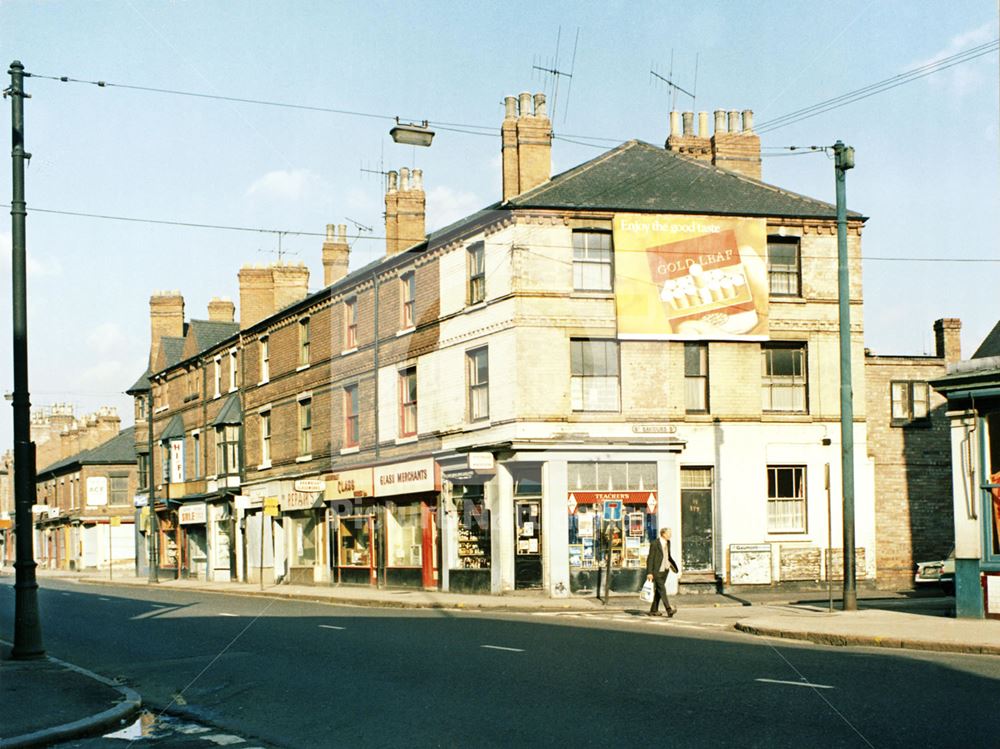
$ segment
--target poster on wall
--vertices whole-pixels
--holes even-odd
[[[766,264],[766,221],[762,219],[642,214],[616,214],[613,225],[616,301],[620,339],[657,340],[766,340],[768,336],[768,284]]]

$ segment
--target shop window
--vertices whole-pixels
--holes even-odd
[[[359,445],[359,398],[358,385],[354,384],[344,388],[344,447],[355,447]]]
[[[373,566],[372,551],[372,532],[373,518],[366,515],[341,517],[338,524],[339,551],[338,562],[340,566],[349,567],[362,567],[369,568]]]
[[[271,411],[265,411],[260,414],[261,457],[261,462],[263,466],[271,466]]]
[[[387,567],[420,567],[422,563],[422,541],[421,506],[419,502],[403,505],[386,502],[387,551]]]
[[[458,538],[457,557],[453,562],[452,568],[470,570],[486,570],[490,569],[491,551],[489,513],[485,506],[484,488],[482,484],[476,485],[465,485],[455,484],[452,488],[452,495],[457,511]]]
[[[269,381],[269,336],[261,336],[259,343],[259,360],[260,374],[259,383],[262,384]]]
[[[416,293],[414,272],[410,271],[401,275],[400,280],[401,308],[401,329],[406,330],[415,327],[415,299]]]
[[[347,350],[353,349],[357,347],[357,297],[345,301],[344,306],[345,324],[344,347]]]
[[[417,435],[417,374],[416,367],[408,367],[399,371],[400,407],[400,437],[406,437]]]
[[[806,505],[805,466],[767,466],[768,488],[768,532],[775,533],[806,532]]]
[[[617,569],[638,569],[644,567],[650,544],[657,538],[656,504],[648,502],[650,496],[656,497],[656,463],[606,462],[568,463],[568,490],[573,497],[568,526],[569,561],[571,569],[595,569],[606,562],[605,554],[610,551],[612,568]],[[611,545],[607,548],[602,534],[608,527],[605,511],[611,516],[618,516],[610,535]],[[616,495],[605,499],[600,495],[612,492]]]
[[[230,392],[237,390],[239,381],[238,362],[238,353],[236,349],[232,349],[229,353],[230,386],[229,388]]]
[[[299,337],[299,366],[307,366],[310,362],[310,319],[306,317],[299,321],[298,329]]]
[[[612,261],[611,234],[606,232],[584,231],[574,231],[573,236],[573,282],[575,290],[587,290],[608,291],[612,290]]]
[[[477,421],[489,419],[489,384],[488,351],[487,346],[467,352],[468,382],[468,405],[469,421]]]
[[[619,411],[619,362],[618,345],[616,341],[599,339],[571,339],[571,392],[572,410],[577,411]]]
[[[218,475],[238,474],[240,470],[239,451],[239,425],[225,425],[217,427],[215,431],[216,449],[216,471]]]
[[[893,425],[897,426],[926,418],[929,414],[929,400],[930,396],[928,383],[917,381],[895,381],[890,383],[891,401],[891,420]]]
[[[128,476],[111,476],[109,482],[109,504],[112,506],[126,506],[131,504],[128,494]]]
[[[311,512],[297,515],[289,516],[291,531],[292,543],[289,562],[291,566],[311,566],[317,563],[317,538],[318,524],[315,512]]]
[[[804,344],[764,344],[762,348],[762,410],[772,412],[807,413],[807,403],[806,348]]]
[[[767,263],[769,286],[771,296],[800,296],[800,262],[799,241],[798,237],[790,237],[770,236],[768,240],[768,254]]]
[[[708,400],[709,388],[708,365],[708,345],[704,343],[695,343],[685,342],[684,347],[685,381],[685,407],[687,413],[707,413],[709,409]]]
[[[312,426],[312,398],[304,398],[298,402],[299,452],[299,456],[311,455],[312,449],[312,442],[311,438]]]
[[[482,241],[471,244],[467,251],[468,277],[468,304],[472,305],[485,301],[485,245]]]
[[[985,518],[987,529],[988,547],[992,554],[984,556],[1000,557],[1000,413],[987,414],[985,421],[985,434],[980,438],[988,443],[988,451],[985,456],[987,467],[985,478],[986,482],[983,487],[987,494],[988,508]]]

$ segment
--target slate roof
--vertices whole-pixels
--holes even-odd
[[[128,427],[109,440],[91,449],[80,452],[49,465],[37,473],[38,477],[49,474],[57,473],[60,469],[73,465],[104,464],[127,464],[136,462],[135,437],[135,427]]]
[[[192,355],[203,352],[239,332],[239,324],[235,322],[229,322],[198,320],[190,320],[187,336],[194,339],[195,350]]]
[[[185,433],[183,421],[180,415],[176,414],[171,419],[160,435],[159,440],[165,440],[173,438],[184,437]]]
[[[238,394],[234,393],[229,396],[214,421],[212,425],[232,425],[242,423],[242,410]]]
[[[163,369],[173,366],[183,359],[184,338],[179,337],[162,337],[160,340],[160,346],[161,356],[164,362]]]
[[[148,392],[150,388],[150,383],[149,378],[151,371],[148,367],[144,373],[140,376],[132,386],[125,391],[125,393],[131,395],[143,392]]]
[[[510,199],[505,205],[515,208],[579,209],[771,217],[836,218],[836,210],[834,205],[785,190],[702,161],[680,155],[638,140],[632,140],[581,165],[555,176],[548,182]],[[849,218],[864,218],[860,213],[848,211]]]
[[[973,359],[1000,356],[1000,320],[986,337],[972,356]]]

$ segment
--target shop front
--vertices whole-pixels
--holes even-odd
[[[292,483],[290,491],[282,492],[279,496],[279,504],[282,514],[282,521],[286,536],[285,543],[288,564],[287,579],[291,584],[311,584],[329,581],[329,569],[325,552],[328,542],[327,537],[326,506],[324,500],[326,481],[318,479],[300,479]]]
[[[183,552],[181,556],[181,567],[189,578],[206,581],[208,566],[207,507],[203,500],[193,502],[186,502],[178,507],[177,516],[179,525],[176,543],[183,544]]]
[[[334,583],[373,585],[378,584],[378,567],[376,563],[375,542],[376,515],[374,497],[373,468],[367,467],[340,471],[326,477],[325,500],[330,503],[329,524],[331,578]]]
[[[208,575],[211,580],[223,582],[228,582],[233,579],[235,562],[233,553],[234,545],[233,539],[234,533],[234,525],[231,498],[227,495],[207,503],[207,523],[206,528],[208,540]]]

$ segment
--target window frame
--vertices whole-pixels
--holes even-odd
[[[890,426],[901,426],[924,423],[930,419],[930,386],[926,381],[918,380],[891,380],[890,385]],[[924,393],[923,401],[924,411],[922,415],[915,415],[916,407],[915,386],[922,386]],[[905,410],[905,415],[897,416],[896,406],[897,402],[896,393],[896,387],[901,387],[903,396],[900,402]]]
[[[400,438],[416,437],[418,431],[417,419],[418,415],[418,396],[417,369],[416,365],[409,365],[398,370],[398,383],[399,421],[398,426]],[[411,423],[411,429],[407,429],[408,417]],[[412,380],[412,388],[408,387],[408,383]]]
[[[222,391],[222,355],[218,355],[214,357],[214,391],[213,398],[217,398],[221,397]]]
[[[710,398],[709,351],[707,342],[684,342],[685,405],[685,413],[694,414],[710,414]],[[693,381],[700,381],[701,396],[703,401],[703,407],[693,407],[689,399],[689,385],[693,384]],[[695,349],[699,350],[699,372],[695,373],[689,372],[688,352]]]
[[[202,474],[201,445],[201,432],[196,430],[192,432],[192,459],[193,479],[200,479]]]
[[[621,385],[620,346],[618,340],[611,338],[577,337],[570,339],[571,376],[570,389],[571,410],[576,413],[590,412],[617,413],[621,411]],[[615,370],[614,375],[604,374],[589,374],[583,371],[578,374],[575,370],[575,362],[574,347],[583,344],[591,344],[600,342],[606,347],[613,347],[614,355],[610,360],[605,352],[605,364],[613,360]],[[588,407],[586,381],[597,378],[607,380],[615,380],[615,404],[613,408],[602,408]],[[581,389],[579,407],[576,401],[576,383],[579,379]],[[584,366],[586,358],[584,347],[580,352],[580,363]]]
[[[400,282],[400,322],[401,330],[409,330],[415,328],[415,300],[416,294],[415,271],[410,270],[400,274],[399,278]]]
[[[803,464],[766,464],[767,534],[808,534],[808,477],[807,466]],[[783,526],[778,528],[774,526],[774,517],[779,513],[772,513],[772,509],[775,503],[797,504],[801,506],[801,510],[793,514],[801,518],[801,523],[794,527]],[[779,482],[777,476],[777,471],[793,471],[792,483],[793,487],[797,486],[801,493],[799,496],[784,497],[777,494]],[[776,496],[772,496],[772,483],[775,488]],[[776,479],[772,482],[772,473],[773,471]]]
[[[272,464],[271,457],[271,439],[272,435],[271,420],[271,409],[266,409],[259,413],[260,420],[261,464],[262,467],[268,467]]]
[[[343,433],[343,443],[345,448],[354,448],[360,445],[360,426],[359,422],[360,404],[359,385],[355,383],[343,387],[343,410],[344,414]]]
[[[466,249],[468,282],[467,287],[467,305],[471,306],[485,302],[486,298],[485,245],[485,241],[477,241],[469,245]]]
[[[298,362],[298,367],[306,367],[310,365],[311,349],[311,343],[310,316],[304,316],[298,320],[298,330],[299,342],[298,349],[299,353]]]
[[[572,286],[574,291],[607,292],[614,292],[614,248],[612,234],[609,230],[589,228],[581,228],[572,230]],[[605,237],[607,241],[607,248],[594,248],[601,252],[607,252],[607,258],[595,259],[589,256],[593,250],[586,241],[578,247],[577,238],[597,236]],[[608,278],[606,286],[602,285],[593,286],[585,285],[587,274],[584,269],[606,266]],[[578,257],[578,251],[582,251],[582,255]]]
[[[297,401],[298,449],[298,458],[312,455],[312,408],[313,400],[311,396],[309,397],[301,398]]]
[[[239,425],[221,424],[215,427],[215,451],[216,457],[215,476],[230,476],[239,474],[241,468],[239,450]]]
[[[482,346],[466,351],[467,390],[467,410],[469,422],[476,422],[489,421],[490,417],[489,390],[489,355],[488,346]],[[485,381],[479,381],[479,368],[477,360],[478,355],[485,355],[485,364],[486,376]],[[485,391],[485,413],[477,413],[476,401],[479,391]]]
[[[237,390],[239,386],[238,380],[239,374],[238,355],[238,351],[235,347],[229,350],[230,372],[230,382],[229,393],[233,392]]]
[[[767,272],[769,296],[781,298],[802,298],[801,252],[801,237],[795,236],[769,235],[767,239]],[[794,267],[789,264],[783,264],[779,267],[775,267],[772,263],[772,246],[794,247],[795,256]],[[795,291],[775,291],[775,278],[788,279],[794,279]]]
[[[358,347],[357,334],[357,296],[345,299],[344,304],[344,350],[353,350]]]
[[[264,335],[259,338],[258,346],[259,352],[259,365],[260,371],[259,384],[263,384],[269,382],[270,376],[270,369],[269,365],[270,361],[269,352],[269,335]]]
[[[793,342],[773,341],[761,345],[762,362],[761,377],[761,407],[763,413],[774,414],[808,414],[810,405],[809,400],[808,345],[803,342]],[[800,373],[791,375],[773,374],[768,371],[774,364],[772,353],[778,351],[796,351],[799,355]],[[802,397],[802,408],[774,408],[774,393],[794,389],[801,389]],[[770,407],[765,407],[765,399]]]
[[[125,507],[131,505],[128,495],[129,481],[127,475],[108,475],[108,507]],[[116,492],[115,485],[116,482],[124,482],[124,487],[119,487],[118,492],[121,501],[115,501]]]

